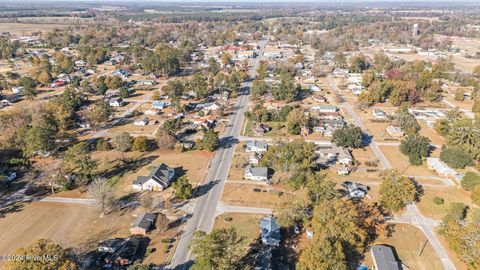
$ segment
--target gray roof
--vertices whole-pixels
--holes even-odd
[[[280,227],[276,220],[273,216],[266,216],[260,220],[260,225],[262,241],[266,244],[270,245],[271,244],[275,244],[281,242]]]
[[[255,147],[260,148],[267,149],[268,145],[267,143],[261,141],[253,140],[251,141],[247,141],[246,143],[246,147],[249,148]]]
[[[151,172],[149,176],[140,176],[132,183],[135,184],[140,184],[140,185],[144,183],[150,179],[152,179],[158,183],[164,188],[168,187],[169,186],[171,182],[173,177],[169,177],[169,175],[174,175],[174,169],[170,167],[164,163],[161,163],[156,169]]]
[[[268,177],[268,168],[266,167],[253,167],[249,165],[245,169],[246,172],[250,172],[253,176],[257,176]]]
[[[375,245],[371,247],[371,251],[373,259],[376,265],[379,270],[401,270],[402,268],[399,261],[397,261],[394,255],[393,250],[391,247],[383,245]]]
[[[149,230],[152,228],[156,218],[156,216],[157,215],[144,212],[136,218],[132,224],[132,228],[139,227],[144,229],[148,231]]]

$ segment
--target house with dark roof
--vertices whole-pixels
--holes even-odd
[[[375,245],[371,247],[371,253],[374,265],[374,269],[377,270],[401,270],[402,268],[401,264],[396,258],[393,252],[393,248],[383,245]]]
[[[279,246],[281,241],[280,228],[279,224],[278,224],[276,219],[272,216],[270,215],[265,217],[260,220],[260,231],[262,243],[269,246]]]
[[[174,178],[175,174],[175,170],[164,163],[162,163],[156,168],[151,172],[149,176],[138,176],[136,180],[132,184],[132,189],[140,191],[161,191],[167,188],[171,183]]]
[[[114,239],[109,239],[100,241],[97,247],[97,250],[100,252],[104,252],[112,254],[115,252],[125,244],[128,240],[129,239],[121,238],[112,238]]]
[[[123,269],[132,264],[138,259],[142,257],[140,253],[142,252],[142,241],[144,241],[144,238],[131,237],[121,247],[112,254],[105,259],[105,262],[110,266],[109,268],[119,269]]]
[[[142,235],[146,236],[147,233],[154,228],[154,225],[156,220],[156,216],[157,215],[144,212],[138,216],[131,225],[130,231],[132,235]]]

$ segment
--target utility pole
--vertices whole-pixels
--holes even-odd
[[[420,257],[423,252],[423,251],[425,247],[428,242],[428,238],[425,242],[424,244],[422,240],[419,245],[419,249],[418,256]]]

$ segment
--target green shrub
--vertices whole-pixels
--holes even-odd
[[[480,175],[473,172],[467,172],[463,178],[462,177],[461,183],[462,187],[466,190],[469,191],[473,190],[476,186],[480,184]]]
[[[433,201],[436,205],[440,205],[444,204],[444,199],[440,197],[435,197],[434,196]]]

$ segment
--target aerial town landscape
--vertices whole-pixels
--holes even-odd
[[[17,1],[0,1],[0,270],[113,269],[143,270],[158,269],[234,270],[238,269],[363,270],[461,270],[480,269],[480,13],[480,3],[443,1],[300,2],[118,1]]]

